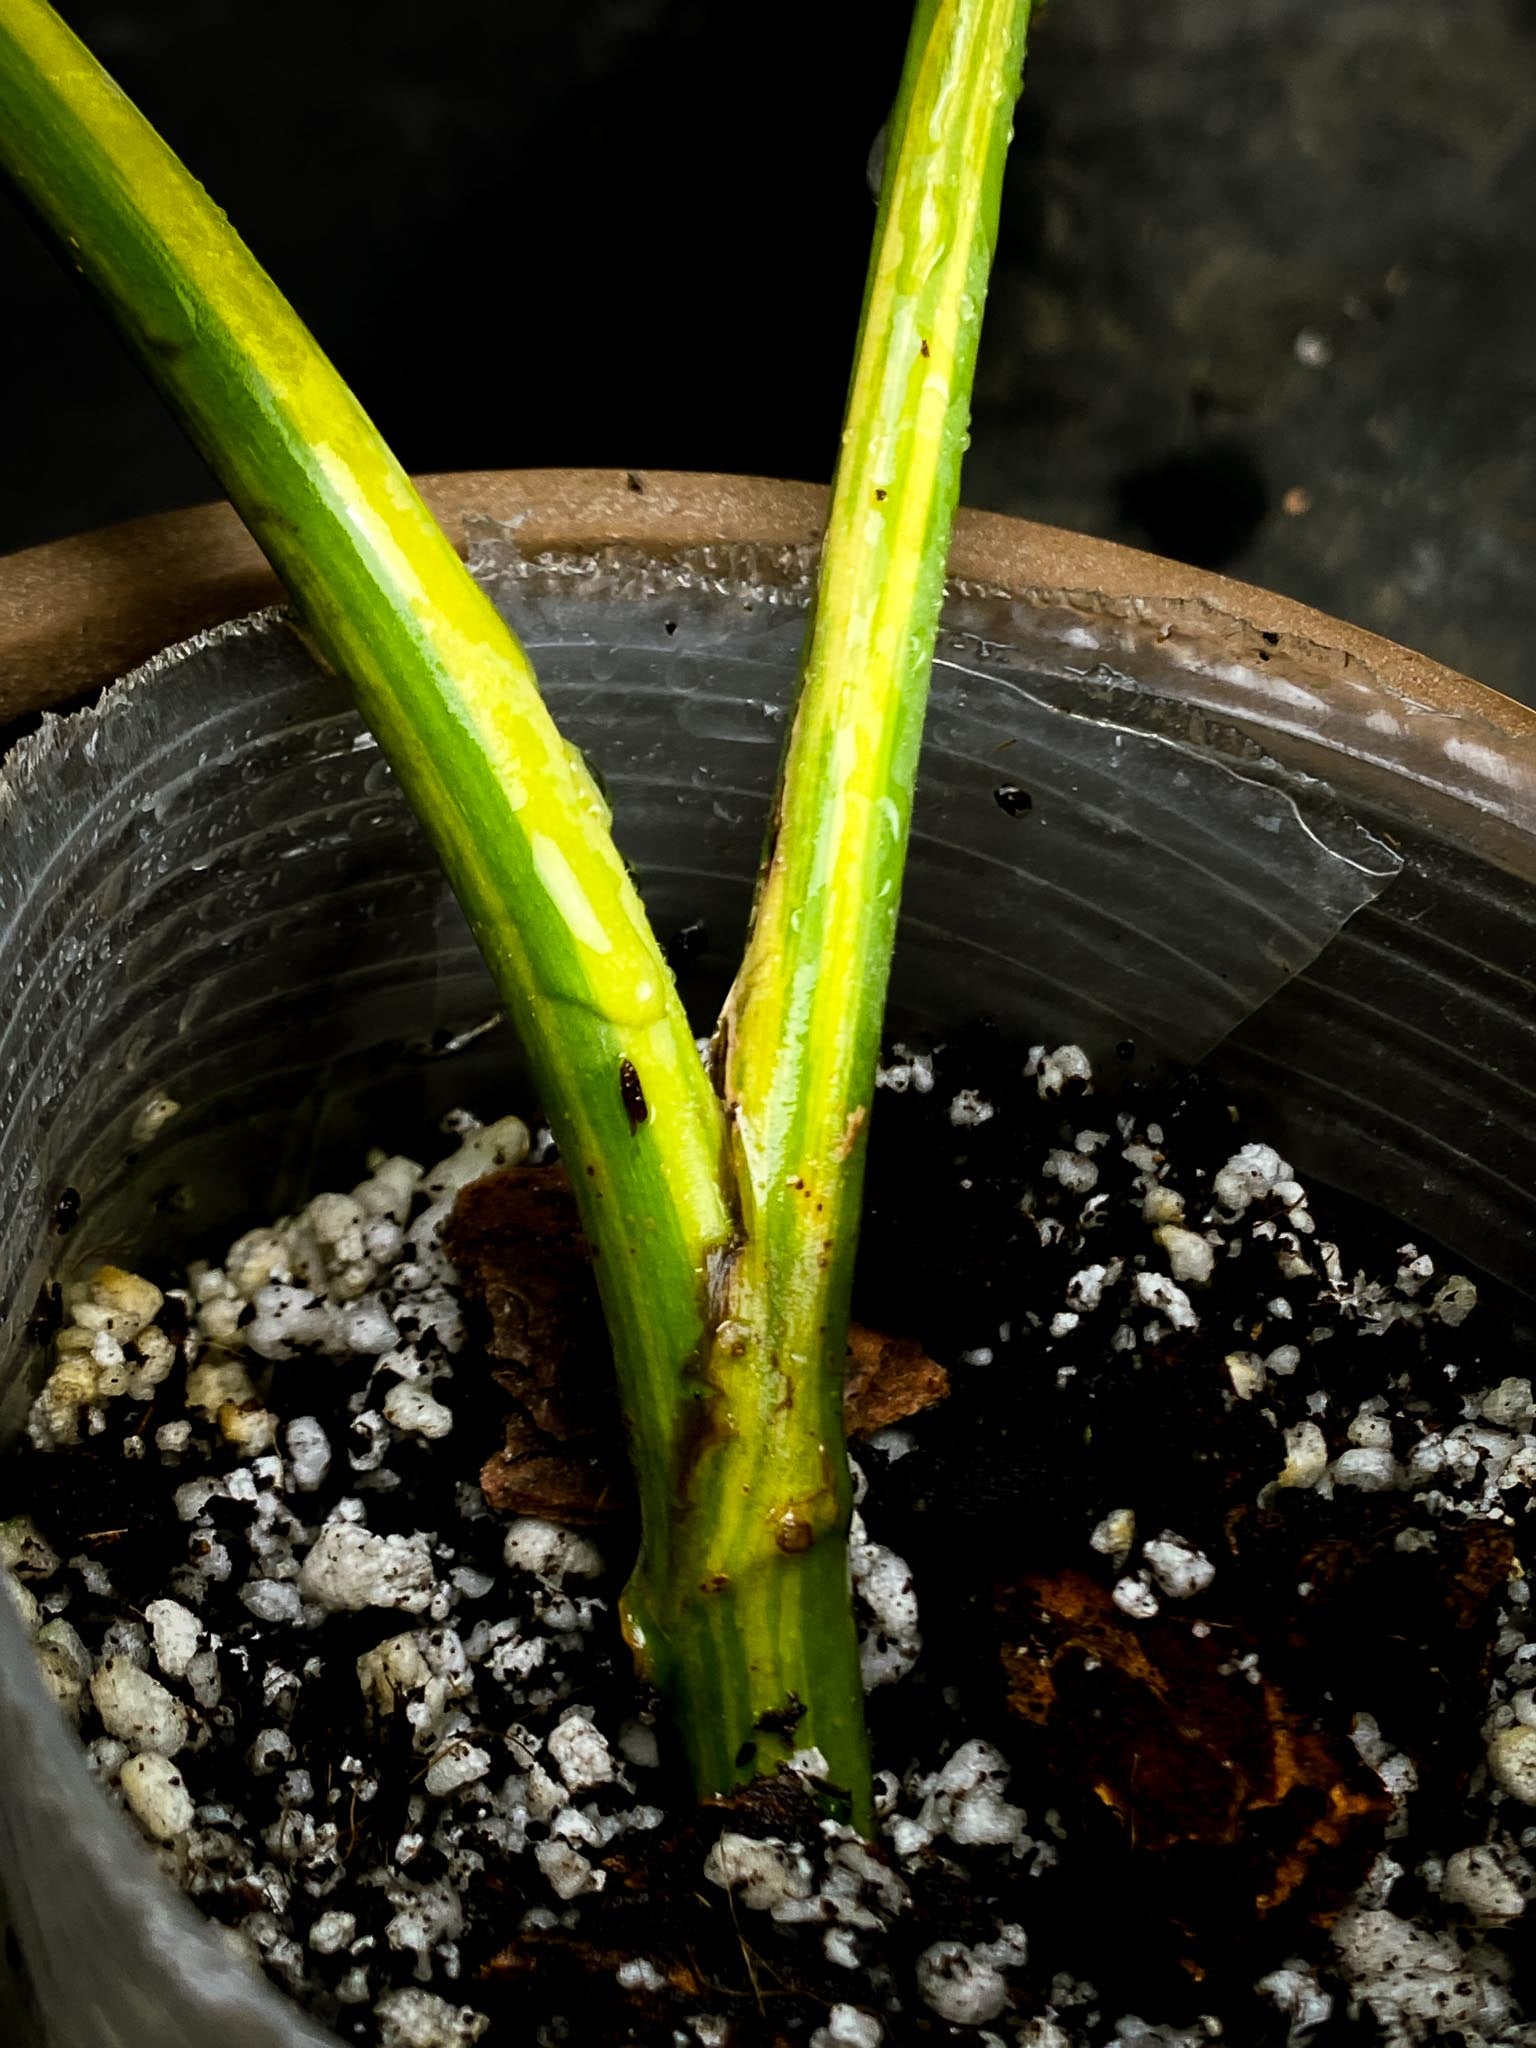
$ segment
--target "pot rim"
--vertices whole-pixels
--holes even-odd
[[[129,521],[0,557],[0,725],[63,704],[189,635],[280,599],[278,583],[231,507],[219,502]],[[950,561],[950,579],[1040,606],[1131,620],[1160,639],[1198,627],[1233,660],[1264,661],[1282,644],[1287,670],[1299,655],[1373,679],[1395,696],[1452,716],[1469,716],[1513,740],[1536,738],[1536,710],[1389,640],[1258,587],[1120,545],[1008,515],[964,509],[958,515]],[[724,546],[814,547],[820,538],[827,494],[821,485],[754,477],[660,471],[532,469],[429,474],[416,481],[461,552],[487,524],[511,533],[527,556],[623,548],[656,552]]]

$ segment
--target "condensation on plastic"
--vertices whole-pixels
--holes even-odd
[[[1037,604],[957,592],[938,666],[891,1015],[894,1030],[933,1033],[985,1011],[1025,1039],[1079,1040],[1101,1055],[1123,1038],[1239,1076],[1266,1114],[1291,1117],[1296,1163],[1389,1201],[1408,1221],[1512,1267],[1530,1240],[1531,1198],[1503,1150],[1479,1151],[1472,1135],[1511,1115],[1530,1156],[1536,1012],[1528,1000],[1531,924],[1515,868],[1478,836],[1491,810],[1442,787],[1431,818],[1418,774],[1361,780],[1358,754],[1308,728],[1282,680],[1230,709],[1182,642],[1160,654]],[[493,1012],[487,980],[378,751],[280,622],[266,618],[199,639],[22,743],[0,778],[0,1432],[15,1430],[43,1361],[24,1329],[39,1284],[105,1256],[178,1260],[354,1169],[368,1142],[420,1142],[456,1099],[491,1110],[521,1098],[515,1044],[503,1026],[444,1059],[432,1050]],[[709,942],[683,975],[702,1022],[721,992],[740,940],[803,622],[808,561],[797,552],[710,551],[665,562],[563,557],[527,564],[494,535],[479,549],[479,570],[532,647],[558,720],[607,784],[621,839],[663,935],[703,920]],[[54,2048],[295,2048],[321,2040],[158,1881],[131,1830],[100,1798],[34,1673],[9,1602],[0,1604],[0,1880]],[[133,1136],[144,1103],[164,1092],[183,1106],[151,1141]],[[65,1185],[85,1196],[81,1223],[65,1242],[49,1233]],[[1528,858],[1536,840],[1505,803],[1499,829]],[[1012,817],[994,799],[999,786],[1027,789],[1033,808]]]
[[[1149,1053],[1195,1063],[1299,970],[1398,872],[1398,856],[1344,814],[1321,782],[1294,777],[1282,788],[1265,779],[1275,766],[1250,747],[1239,761],[1040,696],[1031,673],[996,659],[1003,650],[953,634],[936,661],[894,988],[895,1012],[913,1029],[941,1030],[969,1007],[1021,1021],[1052,1042],[1075,1036],[1101,1058],[1128,1035]],[[690,892],[720,944],[722,969],[737,949],[782,742],[784,715],[803,628],[803,583],[768,587],[741,564],[705,586],[722,609],[714,648],[697,632],[683,655],[693,675],[680,678],[674,638],[679,589],[625,586],[616,598],[593,588],[585,610],[596,655],[578,713],[562,704],[561,723],[595,759],[612,793],[622,837],[639,806],[672,789],[679,808],[669,838],[690,857],[645,847],[647,885],[686,907]],[[518,616],[541,673],[560,658],[560,614],[546,627],[544,606],[515,560],[492,585]],[[660,697],[685,736],[635,761],[610,738]],[[1014,816],[997,792],[1025,790],[1031,808]]]
[[[1144,1054],[1194,1065],[1311,960],[1400,869],[1398,856],[1349,817],[1315,777],[1274,778],[1274,764],[1250,747],[1238,761],[1033,693],[1017,672],[978,665],[992,649],[956,635],[936,662],[903,914],[895,1003],[908,1028],[932,1033],[955,1021],[955,1002],[1022,1019],[1053,1044],[1074,1036],[1101,1060],[1129,1036]],[[644,871],[653,916],[704,923],[722,973],[738,951],[749,908],[752,870],[765,828],[804,622],[796,584],[753,622],[739,609],[712,645],[700,628],[678,645],[675,589],[587,591],[585,675],[570,674],[567,587],[536,597],[520,572],[500,585],[567,733],[582,748],[612,797],[621,844]],[[440,898],[439,1038],[454,1048],[465,1032],[462,979],[476,977],[472,945],[447,891]],[[756,605],[753,579],[716,600]],[[1028,811],[1000,800],[1023,789]],[[1021,958],[1020,933],[1028,928],[1035,941]]]

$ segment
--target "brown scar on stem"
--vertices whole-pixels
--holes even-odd
[[[869,1115],[866,1105],[859,1105],[848,1113],[843,1133],[836,1148],[835,1157],[840,1163],[847,1160]]]
[[[473,1351],[481,1371],[508,1397],[480,1479],[491,1506],[579,1526],[603,1522],[625,1512],[631,1500],[610,1351],[590,1273],[591,1256],[563,1167],[497,1168],[459,1191],[444,1238],[470,1308]],[[848,1331],[844,1397],[845,1428],[852,1437],[866,1436],[934,1405],[949,1392],[948,1376],[915,1339],[894,1338],[855,1323]],[[709,1345],[683,1368],[698,1397],[691,1405],[679,1454],[683,1480],[730,1428],[723,1388],[709,1377]],[[722,1246],[710,1261],[709,1293],[717,1363],[745,1356],[751,1345],[746,1326],[729,1329],[732,1273],[740,1246]],[[833,1240],[824,1239],[819,1256],[829,1258]]]
[[[763,1711],[753,1725],[758,1731],[780,1736],[787,1741],[793,1736],[806,1711],[805,1705],[792,1690],[787,1695],[783,1706]]]

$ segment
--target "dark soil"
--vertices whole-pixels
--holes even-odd
[[[1073,1082],[1044,1099],[1020,1052],[980,1033],[940,1056],[940,1085],[880,1093],[856,1305],[924,1390],[877,1411],[861,1448],[870,1534],[911,1566],[925,1645],[917,1670],[869,1698],[877,1765],[911,1784],[969,1740],[995,1743],[1013,1767],[1005,1797],[1029,1817],[1025,1841],[881,1851],[911,1898],[886,1935],[858,1932],[859,1968],[830,1957],[816,1927],[778,1922],[703,1875],[721,1830],[801,1846],[821,1877],[829,1851],[813,1789],[788,1778],[696,1812],[666,1740],[640,1791],[665,1817],[590,1851],[604,1886],[563,1905],[528,1851],[550,1830],[535,1820],[516,1854],[461,1792],[451,1853],[420,1817],[422,1759],[404,1721],[365,1713],[354,1660],[420,1617],[335,1612],[309,1637],[252,1618],[231,1581],[211,1587],[199,1618],[225,1639],[209,1741],[177,1759],[195,1801],[240,1805],[249,1835],[282,1823],[301,1767],[339,1833],[312,1851],[317,1897],[293,1886],[296,1935],[345,1904],[379,1985],[414,1981],[385,1943],[393,1903],[347,1874],[389,1865],[402,1835],[431,1836],[409,1859],[413,1883],[447,1875],[456,1855],[479,1856],[452,1979],[431,1989],[488,2017],[487,2041],[803,2044],[847,2007],[878,2018],[886,2043],[984,2038],[926,2004],[913,1971],[935,1942],[984,1945],[1012,1923],[1029,1938],[990,2039],[1064,2045],[1221,2038],[1249,2047],[1521,2039],[1513,2014],[1536,1999],[1530,1948],[1436,1896],[1444,1858],[1521,1826],[1520,1809],[1489,1794],[1483,1730],[1521,1619],[1501,1603],[1531,1524],[1531,1489],[1412,1482],[1415,1455],[1476,1413],[1465,1397],[1520,1372],[1515,1308],[1488,1291],[1465,1321],[1429,1307],[1452,1265],[1395,1225],[1308,1191],[1313,1232],[1294,1228],[1298,1202],[1266,1191],[1224,1224],[1189,1327],[1137,1294],[1138,1276],[1167,1268],[1141,1212],[1148,1182],[1175,1186],[1202,1231],[1216,1176],[1247,1136],[1198,1080],[1142,1087],[1129,1060],[1108,1102]],[[527,1211],[578,1299],[584,1286],[555,1177],[520,1169],[461,1198],[451,1243],[477,1306],[473,1340],[439,1390],[455,1417],[443,1443],[403,1437],[390,1454],[400,1484],[367,1492],[368,1528],[380,1534],[437,1531],[442,1560],[500,1581],[493,1607],[542,1628],[549,1592],[503,1570],[504,1512],[465,1518],[461,1482],[526,1457],[585,1461],[584,1487],[502,1503],[601,1529],[610,1567],[633,1545],[592,1324],[531,1290],[486,1283],[474,1232]],[[68,1567],[68,1618],[89,1643],[166,1592],[188,1549],[170,1497],[196,1470],[237,1465],[234,1453],[124,1457],[124,1436],[152,1437],[157,1417],[111,1411],[104,1431],[66,1454],[26,1455],[7,1476]],[[1492,2033],[1391,2019],[1387,1994],[1339,1959],[1332,1933],[1369,1881],[1368,1899],[1478,1954],[1503,1988]],[[599,1615],[544,1706],[480,1668],[475,1691],[487,1743],[511,1725],[544,1738],[574,1698],[602,1729],[655,1718],[630,1677],[610,1614]],[[1392,1484],[1276,1485],[1290,1429],[1313,1417],[1331,1456],[1390,1435]],[[281,1416],[314,1414],[339,1446],[354,1428],[356,1384],[301,1357],[275,1365],[266,1403]],[[1208,1583],[1139,1617],[1115,1602],[1146,1539],[1166,1530],[1214,1571]],[[381,2039],[369,2006],[335,2003],[356,1954],[308,1953],[279,1977],[350,2039]],[[272,1663],[295,1669],[280,1770],[231,1777],[231,1753],[273,1722]],[[1286,1962],[1312,1971],[1333,2012],[1304,2037],[1258,1984]],[[1092,1194],[1041,1171],[1047,1153],[1101,1130]],[[1360,1715],[1418,1775],[1406,1808],[1361,1753]],[[206,1886],[202,1907],[234,1926],[264,1908],[259,1880]],[[1273,1358],[1286,1345],[1300,1354],[1240,1398],[1229,1357]],[[1136,1546],[1116,1558],[1089,1543],[1104,1518],[1132,1508]],[[213,1529],[231,1545],[252,1526],[249,1502],[210,1501]],[[1097,1305],[1062,1320],[1087,1265],[1109,1268]],[[1406,1258],[1428,1253],[1433,1277],[1391,1292]],[[954,1121],[959,1076],[992,1114]],[[616,1813],[636,1795],[609,1783],[587,1803]],[[338,1468],[306,1519],[358,1482]],[[109,1567],[110,1594],[89,1589],[79,1559]],[[866,1338],[863,1371],[879,1387],[881,1340]],[[159,1414],[181,1413],[176,1375],[156,1395]],[[179,1339],[187,1315],[171,1300],[160,1325]],[[1312,1274],[1280,1273],[1288,1238]],[[1343,1281],[1324,1274],[1323,1246],[1340,1246]],[[576,1589],[611,1600],[614,1575]],[[1169,2032],[1118,2032],[1135,2015]]]

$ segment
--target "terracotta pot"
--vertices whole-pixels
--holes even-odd
[[[937,1031],[986,1010],[1023,1038],[1086,1043],[1104,1072],[1201,1059],[1306,1174],[1377,1202],[1482,1266],[1529,1284],[1536,1132],[1536,713],[1364,633],[1226,580],[1009,519],[964,514],[957,534],[892,1003],[892,1031]],[[15,1430],[43,1358],[24,1330],[40,1282],[110,1251],[175,1258],[232,1230],[452,1101],[516,1102],[515,1049],[493,1031],[450,1060],[431,1055],[492,1009],[485,976],[387,772],[337,687],[318,676],[281,622],[221,627],[276,594],[227,507],[142,522],[0,561],[0,723],[24,727],[140,663],[138,678],[22,739],[0,777],[0,1427]],[[428,493],[532,648],[557,718],[607,778],[619,831],[660,928],[704,923],[684,989],[706,1014],[738,948],[824,500],[810,487],[732,479],[550,472],[430,479]],[[0,1871],[35,1999],[57,2048],[272,2048],[320,2039],[144,1873],[123,1825],[96,1794],[0,1602]],[[62,1241],[49,1222],[66,1185],[85,1196],[79,1227]],[[152,1132],[159,1097],[181,1106]]]

